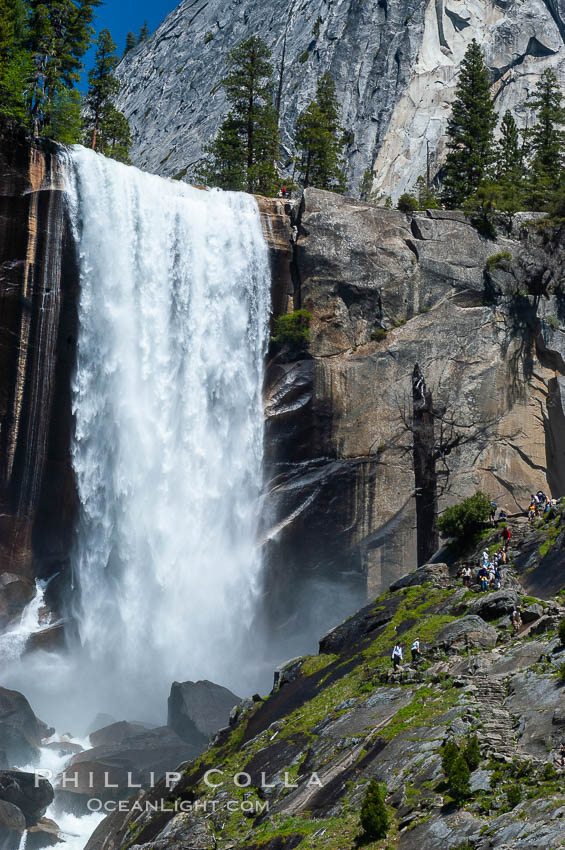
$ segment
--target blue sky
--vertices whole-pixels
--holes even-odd
[[[153,33],[169,12],[179,5],[180,0],[105,0],[107,1],[96,10],[95,28],[99,31],[104,28],[109,29],[120,55],[123,51],[127,32],[131,30],[137,35],[146,19],[151,33]],[[94,51],[91,49],[84,59],[87,71],[92,61]]]

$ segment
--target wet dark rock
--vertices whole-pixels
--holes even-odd
[[[91,745],[94,748],[107,745],[120,744],[129,739],[143,734],[149,728],[146,724],[139,722],[120,721],[109,725],[93,732],[89,736]]]
[[[0,687],[0,742],[2,749],[5,753],[10,765],[23,765],[32,763],[37,760],[42,739],[48,737],[53,731],[37,718],[26,698],[21,693]]]
[[[27,826],[36,825],[53,801],[54,797],[53,788],[48,780],[38,777],[34,774],[13,770],[2,770],[0,774],[0,800],[10,803],[23,813]]]
[[[55,652],[64,649],[66,645],[65,627],[65,623],[59,623],[54,625],[40,630],[29,637],[25,647],[25,654],[41,651],[46,652]]]
[[[543,614],[544,609],[542,605],[538,603],[533,603],[521,609],[521,618],[523,623],[527,623],[534,622],[540,619]]]
[[[36,591],[34,582],[25,576],[17,575],[8,572],[0,573],[0,630],[2,630],[20,616],[25,608],[31,601],[35,595]]]
[[[36,825],[29,829],[26,838],[25,850],[42,850],[42,848],[50,847],[66,841],[61,834],[58,826],[53,820],[46,818],[41,818]]]
[[[4,800],[0,799],[0,847],[3,850],[10,850],[19,847],[21,837],[26,827],[26,820],[20,809],[16,806]]]
[[[205,748],[211,736],[221,728],[227,725],[232,708],[242,700],[226,688],[208,681],[188,682],[173,682],[168,702],[168,718],[167,723],[181,738],[194,746]]]

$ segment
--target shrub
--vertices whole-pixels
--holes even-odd
[[[455,801],[460,802],[470,795],[470,772],[469,767],[462,753],[459,753],[453,763],[449,774],[447,778],[449,792]]]
[[[458,745],[453,739],[449,739],[441,749],[442,768],[446,778],[448,778],[452,767],[460,752]]]
[[[299,60],[299,62],[303,64],[307,62],[309,57],[309,53],[307,49],[300,55]]]
[[[502,262],[512,260],[512,256],[509,251],[505,251],[490,256],[486,259],[485,267],[487,271],[491,271],[499,267]]]
[[[371,336],[371,341],[380,341],[386,338],[387,334],[387,330],[382,328],[377,328],[372,331]]]
[[[561,621],[558,628],[558,635],[562,645],[565,646],[565,618],[561,620]]]
[[[464,757],[471,772],[475,770],[479,767],[481,760],[481,756],[479,742],[477,736],[473,735],[467,739],[463,752]]]
[[[542,777],[544,781],[551,781],[557,777],[558,773],[554,765],[550,761],[544,765],[542,773]]]
[[[361,826],[366,837],[371,840],[377,840],[383,838],[387,835],[389,827],[389,818],[384,801],[385,793],[375,779],[372,779],[369,784],[361,810],[360,819]]]
[[[560,679],[564,684],[565,682],[565,661],[559,665],[558,671],[558,675]]]
[[[437,521],[438,528],[443,536],[456,538],[460,540],[472,538],[473,536],[489,518],[491,508],[489,498],[483,493],[479,491],[459,504],[446,509]]]
[[[209,32],[206,36],[204,40],[204,43],[207,44],[213,40],[213,36],[214,37],[212,32]]]
[[[397,209],[405,213],[415,212],[419,207],[418,200],[414,195],[407,193],[403,193],[400,197],[397,204]]]
[[[517,784],[510,787],[507,792],[507,797],[508,805],[513,809],[522,799],[522,792],[519,785]]]
[[[304,309],[300,309],[281,316],[275,320],[274,331],[272,339],[275,343],[282,344],[287,343],[295,347],[304,348],[310,341],[311,336],[310,329],[310,324],[312,317],[311,313]]]

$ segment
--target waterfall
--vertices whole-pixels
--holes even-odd
[[[270,279],[268,255],[256,202],[250,195],[199,190],[182,183],[155,177],[78,147],[72,149],[68,165],[71,212],[75,224],[80,270],[79,330],[76,375],[73,387],[74,436],[72,457],[81,508],[73,557],[74,613],[80,635],[83,664],[107,686],[113,702],[140,716],[148,711],[143,699],[155,700],[162,712],[171,681],[205,677],[238,689],[243,686],[254,600],[261,563],[257,540],[258,502],[262,478],[263,429],[262,386],[270,307]]]

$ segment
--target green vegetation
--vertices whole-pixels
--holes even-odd
[[[378,840],[386,837],[390,826],[389,818],[385,803],[386,785],[384,789],[375,779],[371,779],[361,808],[360,821],[364,836],[368,840]]]
[[[477,41],[473,39],[466,52],[462,63],[451,116],[448,122],[448,154],[445,166],[446,174],[443,187],[443,198],[447,205],[454,207],[461,206],[471,195],[475,194],[481,184],[488,174],[495,157],[494,140],[494,130],[496,126],[496,115],[490,90],[490,82],[482,51]]]
[[[560,623],[558,629],[558,635],[562,646],[565,646],[565,617]]]
[[[308,50],[304,50],[299,57],[299,61],[302,65],[303,64],[307,62],[309,57],[309,53]]]
[[[272,341],[281,345],[286,343],[299,348],[305,348],[311,340],[310,324],[312,317],[311,313],[304,309],[300,309],[281,316],[275,320]]]
[[[509,251],[505,251],[489,256],[486,261],[485,266],[487,271],[491,271],[499,267],[506,261],[512,261],[512,256]]]
[[[508,790],[506,794],[509,808],[511,809],[515,808],[522,799],[522,792],[519,785],[512,785]]]
[[[103,28],[96,42],[97,48],[93,67],[88,75],[89,88],[85,101],[84,136],[83,140],[84,144],[99,152],[121,161],[128,162],[131,143],[131,135],[128,122],[124,115],[116,109],[113,102],[120,89],[120,84],[114,75],[114,71],[119,61],[115,45],[108,30]]]
[[[316,97],[298,118],[296,129],[296,147],[299,152],[296,162],[299,179],[304,187],[312,186],[332,191],[343,192],[345,188],[345,179],[343,171],[343,153],[344,143],[343,132],[339,122],[339,112],[334,81],[329,73],[325,73],[318,82]]]
[[[84,103],[76,87],[83,70],[83,57],[91,44],[94,31],[92,24],[96,8],[101,4],[101,0],[58,0],[54,2],[36,2],[32,0],[0,0],[0,123],[6,130],[20,128],[33,135],[50,138],[65,144],[84,141],[96,150],[119,159],[126,159],[130,141],[129,127],[125,118],[112,104],[119,87],[113,75],[118,59],[109,31],[102,30],[96,42],[97,48],[94,67],[89,74],[89,91]],[[133,47],[129,33],[125,52]]]
[[[136,38],[133,32],[129,31],[126,36],[125,48],[123,54],[124,56],[133,49],[135,48],[136,44]]]
[[[441,749],[442,767],[446,780],[449,794],[456,802],[460,803],[470,795],[470,774],[479,767],[481,760],[480,750],[477,735],[466,737],[461,747],[454,738],[449,739]]]
[[[414,195],[407,193],[403,193],[399,198],[397,205],[398,210],[402,212],[407,213],[413,212],[419,209],[419,204],[418,200]]]
[[[477,533],[488,519],[490,514],[490,500],[483,492],[478,492],[457,505],[447,508],[437,521],[438,528],[444,537],[452,537],[462,541],[467,541],[473,539]]]
[[[148,39],[150,33],[147,20],[145,20],[140,30],[137,41],[138,44],[143,42]]]
[[[270,196],[275,195],[279,187],[279,179],[274,165],[278,154],[278,138],[277,115],[273,103],[273,69],[270,50],[258,36],[252,36],[239,44],[229,54],[229,71],[221,83],[231,109],[222,124],[214,141],[205,148],[207,156],[200,166],[197,178],[208,185],[230,190],[255,192]]]
[[[209,43],[213,40],[214,36],[212,32],[210,32],[205,36],[204,40],[204,44],[208,44]]]

